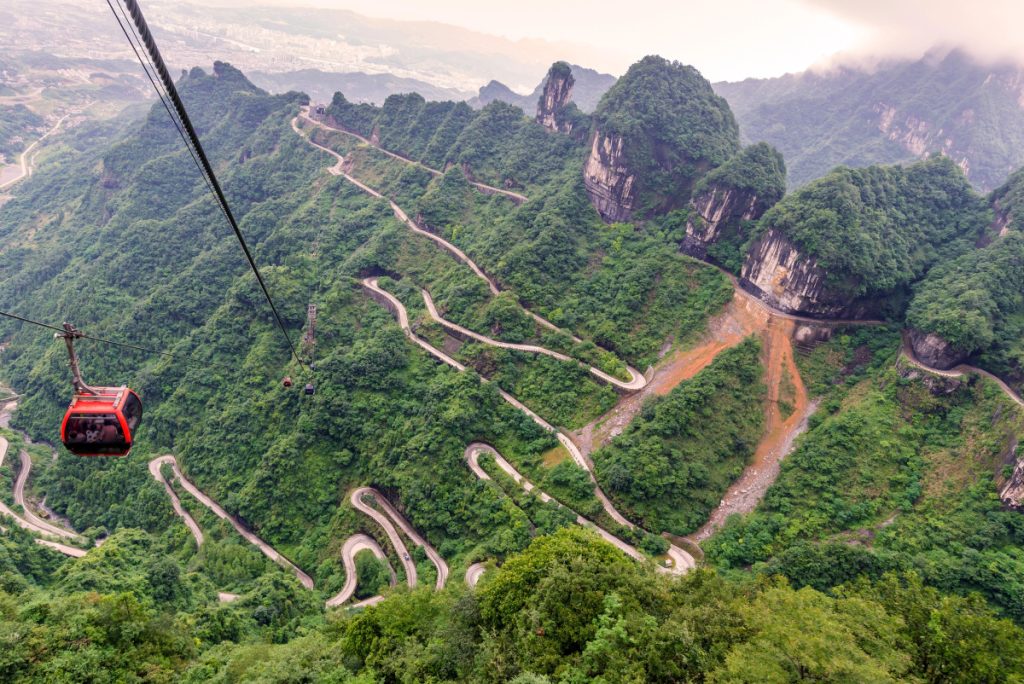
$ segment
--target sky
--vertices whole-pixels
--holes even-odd
[[[566,44],[568,60],[577,55],[582,64],[618,75],[641,56],[654,53],[697,66],[711,81],[773,76],[827,63],[837,52],[850,56],[918,56],[936,44],[965,46],[984,58],[1014,57],[1024,62],[1024,41],[1019,36],[1019,28],[1024,25],[1024,0],[627,0],[517,0],[503,3],[479,0],[256,0],[255,4],[349,9],[368,16],[396,19],[437,21],[514,39],[535,38]],[[212,4],[236,4],[242,0],[214,0]]]

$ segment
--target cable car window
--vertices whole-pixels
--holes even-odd
[[[78,453],[109,454],[119,454],[125,451],[128,447],[126,439],[118,421],[116,414],[73,414],[68,419],[65,445],[72,451]]]
[[[127,394],[122,411],[130,432],[134,433],[141,420],[142,414],[142,406],[141,402],[135,394],[129,391]]]

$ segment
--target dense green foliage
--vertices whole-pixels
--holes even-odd
[[[1024,234],[1013,231],[984,248],[971,251],[956,259],[936,266],[919,286],[907,312],[907,323],[918,330],[937,334],[965,355],[983,352],[995,344],[1001,350],[1008,365],[1024,366],[1024,348],[1020,344],[1024,314]]]
[[[714,93],[709,83],[695,68],[649,55],[633,65],[603,96],[594,114],[594,122],[600,136],[622,137],[625,162],[637,178],[637,197],[635,209],[641,215],[654,211],[673,208],[686,201],[693,183],[711,168],[722,164],[739,149],[738,127],[727,103]]]
[[[410,276],[430,291],[439,308],[456,323],[505,340],[519,342],[530,339],[622,376],[622,364],[593,346],[594,342],[636,366],[650,364],[666,341],[681,341],[699,332],[708,316],[729,301],[729,282],[717,272],[677,253],[675,246],[684,234],[684,226],[648,224],[637,230],[627,225],[605,226],[587,200],[577,162],[569,163],[549,185],[530,191],[531,200],[517,207],[504,197],[489,197],[472,188],[456,167],[424,186],[422,173],[413,178],[408,165],[355,145],[350,137],[317,133],[315,139],[344,155],[356,175],[384,191],[409,210],[414,207],[424,223],[466,251],[487,272],[518,295],[521,301],[563,328],[576,332],[589,342],[577,346],[564,339],[552,339],[549,331],[537,327],[531,339],[527,323],[504,326],[514,308],[510,302],[490,297],[486,287],[466,271],[452,270],[450,259],[432,247],[416,247],[403,240],[377,238],[361,256],[365,269],[395,270]],[[527,124],[532,130],[544,131],[539,125]]]
[[[760,225],[762,231],[772,228],[781,232],[826,271],[829,283],[850,297],[884,297],[896,294],[921,277],[937,262],[954,257],[970,249],[989,223],[989,213],[984,200],[972,190],[958,167],[947,157],[937,157],[905,167],[894,166],[859,169],[842,168],[786,197],[763,216]]]
[[[12,106],[0,105],[0,162],[6,156],[8,163],[13,163],[17,154],[24,150],[31,142],[36,133],[44,126],[44,120],[23,104],[17,104]]]
[[[684,536],[699,527],[718,503],[729,484],[740,474],[750,458],[760,436],[764,416],[762,406],[765,390],[761,380],[760,345],[752,338],[718,355],[714,362],[691,380],[682,383],[664,398],[649,401],[625,431],[593,455],[598,480],[627,516],[655,532],[665,531]]]
[[[746,196],[756,197],[754,212],[759,215],[782,199],[786,189],[786,166],[782,155],[770,145],[764,142],[748,146],[703,177],[694,190],[694,195],[698,195],[703,191],[717,188],[736,191]]]
[[[1024,525],[1019,513],[1004,509],[995,493],[995,478],[1003,478],[1003,468],[1024,425],[1024,417],[990,381],[933,378],[926,383],[917,371],[891,369],[898,342],[878,351],[879,360],[853,338],[843,337],[816,350],[812,367],[817,387],[829,387],[821,407],[794,452],[783,463],[779,477],[756,512],[731,521],[706,547],[709,560],[722,567],[754,567],[766,573],[783,573],[799,586],[830,587],[863,574],[875,578],[887,571],[913,571],[942,592],[978,592],[1016,622],[1024,619],[1020,579],[1024,566]]]
[[[797,590],[780,580],[742,587],[702,570],[682,579],[669,579],[630,561],[586,531],[571,528],[540,539],[497,570],[489,570],[475,593],[458,586],[436,593],[424,589],[398,595],[363,612],[328,620],[308,620],[302,634],[281,645],[257,641],[236,643],[239,634],[256,627],[261,609],[235,603],[187,614],[163,600],[146,595],[25,590],[12,595],[0,591],[0,628],[6,636],[28,633],[5,650],[0,667],[9,682],[47,681],[57,675],[78,679],[103,671],[109,679],[202,682],[327,681],[331,682],[458,681],[493,682],[754,682],[811,679],[830,681],[1016,682],[1024,673],[1024,631],[1001,619],[976,600],[942,596],[912,575],[888,575],[875,582],[858,581],[824,593],[808,587]],[[259,597],[275,610],[289,611],[284,588],[267,586]],[[198,639],[183,639],[183,629],[192,626]]]
[[[923,156],[941,153],[965,162],[971,182],[987,191],[999,186],[1010,172],[1024,165],[1024,117],[1018,100],[1019,92],[1008,84],[1020,82],[1020,69],[1015,63],[995,64],[977,61],[963,51],[955,50],[946,55],[930,54],[916,61],[896,60],[869,68],[852,65],[785,75],[775,78],[715,84],[716,91],[728,100],[747,142],[767,141],[782,151],[789,165],[791,186],[799,186],[824,175],[838,165],[858,167],[914,160]]]
[[[381,108],[364,104],[352,105],[339,93],[325,113],[333,123],[367,137],[376,132],[383,148],[440,170],[454,164],[475,179],[504,188],[521,188],[547,182],[561,169],[580,143],[566,136],[553,136],[531,122],[518,107],[496,100],[476,113],[464,103],[444,102],[427,102],[417,94],[389,96]]]
[[[528,494],[482,457],[492,481],[477,480],[463,460],[467,443],[488,441],[546,492],[656,557],[666,541],[609,525],[589,479],[553,438],[497,394],[501,384],[555,422],[577,425],[604,410],[614,397],[576,364],[466,344],[446,346],[496,382],[440,364],[404,337],[391,314],[368,297],[357,280],[386,273],[425,339],[446,344],[436,324],[424,324],[421,286],[454,321],[498,338],[538,342],[621,375],[624,360],[644,368],[666,345],[693,339],[732,293],[721,273],[676,253],[682,227],[670,221],[604,226],[586,199],[578,169],[586,150],[569,137],[548,133],[503,104],[481,111],[399,95],[378,108],[333,102],[360,129],[433,165],[456,164],[439,178],[334,131],[318,138],[344,152],[350,169],[470,253],[507,291],[495,297],[469,269],[395,220],[389,206],[323,170],[334,163],[290,130],[302,95],[269,96],[220,62],[212,75],[193,69],[179,86],[293,338],[301,338],[307,302],[318,303],[315,376],[295,365],[255,282],[171,127],[155,108],[144,121],[78,130],[58,148],[62,164],[40,169],[0,211],[0,306],[47,321],[71,320],[93,334],[170,352],[174,357],[81,341],[87,380],[129,383],[143,394],[147,413],[134,452],[124,460],[50,459],[40,446],[30,492],[103,544],[79,560],[66,560],[14,527],[0,534],[0,679],[15,681],[351,681],[620,682],[826,680],[996,681],[1023,677],[1020,624],[1024,541],[1019,513],[1002,510],[992,491],[1023,418],[983,381],[938,388],[888,370],[895,348],[892,332],[873,330],[838,337],[803,361],[813,390],[829,394],[760,510],[730,525],[708,551],[722,572],[698,571],[680,579],[659,573],[578,528],[571,513]],[[745,462],[761,428],[763,391],[757,344],[748,340],[657,402],[596,458],[599,475],[639,523],[684,532],[698,525]],[[339,547],[355,531],[383,537],[375,524],[347,503],[353,486],[377,487],[443,555],[453,570],[445,591],[394,589],[386,602],[361,612],[323,611],[345,580]],[[7,321],[0,323],[2,378],[23,395],[13,423],[37,440],[50,440],[67,397],[66,357],[48,334]],[[146,471],[149,458],[170,451],[195,483],[315,579],[311,592],[173,483],[206,536],[201,548],[174,515],[164,489]],[[461,163],[474,175],[522,184],[531,198],[521,204],[471,188]],[[718,173],[771,189],[746,161],[775,165],[775,154],[759,146]],[[360,597],[382,590],[391,573],[364,554],[357,559]],[[521,310],[519,299],[586,341],[543,328]],[[957,184],[921,183],[940,208],[955,200]],[[474,592],[460,582],[465,566],[480,560],[490,567]],[[285,375],[318,383],[312,398],[281,386]],[[914,268],[946,253],[924,240],[926,254],[907,259]],[[411,551],[424,585],[434,572],[419,548]],[[0,486],[7,497],[14,472],[9,461],[0,471]],[[747,566],[789,578],[749,580]]]

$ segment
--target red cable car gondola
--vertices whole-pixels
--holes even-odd
[[[70,452],[80,456],[126,456],[131,450],[134,440],[134,433],[142,419],[142,404],[137,394],[126,386],[114,387],[90,387],[82,381],[77,359],[73,346],[73,340],[84,335],[69,324],[64,323],[65,332],[54,335],[64,339],[67,346],[73,379],[74,394],[61,424],[61,441]]]

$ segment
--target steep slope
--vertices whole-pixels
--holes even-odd
[[[304,400],[280,386],[281,376],[298,373],[238,249],[161,110],[125,130],[121,143],[92,151],[87,137],[77,142],[85,151],[26,181],[16,198],[0,208],[0,304],[48,321],[70,320],[98,335],[171,352],[175,359],[85,343],[81,350],[86,377],[99,382],[127,382],[139,389],[148,409],[135,453],[123,461],[60,458],[44,487],[48,504],[82,528],[131,526],[161,533],[175,520],[164,490],[145,472],[147,455],[174,452],[191,481],[304,570],[327,592],[341,586],[345,570],[333,544],[359,530],[347,507],[344,487],[371,482],[399,502],[418,529],[435,540],[447,538],[466,549],[501,531],[484,546],[523,546],[529,538],[521,513],[503,507],[497,496],[478,486],[461,461],[463,448],[474,438],[486,438],[517,459],[528,449],[550,449],[554,440],[504,405],[496,390],[444,370],[407,345],[391,318],[355,290],[348,260],[376,233],[397,228],[388,206],[325,174],[325,157],[295,134],[288,123],[305,98],[296,95],[273,97],[257,89],[229,65],[217,64],[212,75],[193,69],[180,83],[181,93],[221,174],[224,186],[293,336],[298,339],[311,292],[319,292],[317,396]],[[4,321],[3,376],[26,394],[15,421],[36,438],[52,440],[68,391],[65,363],[48,335]]]
[[[760,143],[748,147],[703,178],[694,189],[685,226],[686,234],[682,243],[682,251],[700,259],[710,258],[734,272],[738,272],[742,261],[742,249],[750,236],[754,223],[783,197],[785,190],[786,168],[781,155],[767,143]]]
[[[692,67],[650,55],[638,62],[604,95],[595,113],[590,154],[584,166],[584,179],[591,202],[606,221],[622,221],[684,206],[694,184],[704,173],[724,162],[738,150],[738,128],[727,103],[713,92],[709,83]]]
[[[1018,65],[982,65],[960,51],[934,52],[917,61],[888,62],[868,71],[853,67],[840,67],[819,73],[811,71],[769,79],[714,84],[717,92],[728,100],[739,121],[745,141],[768,141],[785,154],[791,187],[797,187],[824,175],[837,165],[862,166],[912,160],[940,152],[951,157],[977,187],[988,191],[1000,185],[1010,172],[1024,164],[1024,73]]]
[[[617,80],[614,76],[576,65],[570,64],[571,74],[576,84],[573,91],[572,100],[582,112],[589,113],[594,111],[600,99]],[[496,100],[517,106],[527,112],[532,112],[548,83],[550,72],[534,89],[529,95],[520,95],[498,81],[493,80],[480,88],[476,97],[469,99],[469,104],[475,108],[481,108]]]
[[[756,238],[747,253],[742,270],[742,283],[769,303],[785,311],[819,317],[871,317],[887,312],[899,313],[911,283],[921,278],[931,266],[968,251],[986,231],[991,218],[984,199],[972,191],[959,169],[949,158],[941,157],[905,167],[842,168],[786,197],[761,218]]]

